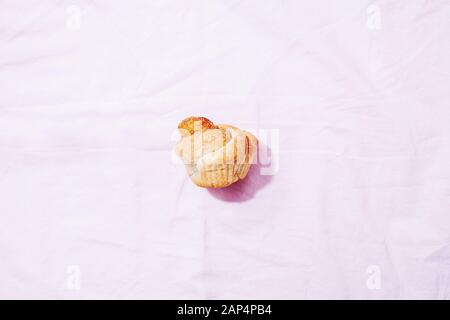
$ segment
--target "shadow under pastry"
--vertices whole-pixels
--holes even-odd
[[[254,198],[258,191],[265,187],[270,183],[273,178],[273,175],[262,175],[261,173],[265,167],[261,165],[258,160],[258,163],[252,165],[246,177],[229,186],[224,188],[220,188],[216,189],[212,188],[207,189],[210,194],[214,197],[222,201],[229,202],[244,202]],[[267,147],[269,154],[271,149],[264,145],[265,149]]]

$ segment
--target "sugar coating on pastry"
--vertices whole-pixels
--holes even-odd
[[[212,188],[220,188],[228,186],[240,180],[245,178],[253,162],[257,147],[257,139],[250,133],[229,125],[216,125],[211,121],[204,117],[190,117],[180,122],[178,128],[182,136],[176,146],[176,152],[182,160],[191,179],[195,184],[201,187]]]

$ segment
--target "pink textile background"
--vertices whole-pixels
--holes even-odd
[[[181,0],[177,1],[73,1],[0,0],[0,298],[124,299],[139,298],[233,299],[388,298],[450,298],[450,1],[234,1]],[[276,174],[263,177],[255,167],[247,181],[228,190],[210,191],[195,187],[187,177],[184,168],[173,161],[174,129],[183,117],[200,114],[220,123],[228,123],[261,132],[278,132],[278,148],[271,147],[279,165]]]

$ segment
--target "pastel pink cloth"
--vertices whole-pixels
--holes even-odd
[[[182,0],[176,1],[76,1],[0,0],[0,298],[137,299],[282,299],[341,298],[347,299],[450,298],[450,67],[450,6],[448,1],[233,1]],[[189,115],[203,115],[218,123],[229,123],[258,133],[276,132],[278,136],[267,142],[279,164],[275,175],[260,175],[261,164],[253,170],[248,180],[227,190],[210,191],[193,186],[172,153],[177,122]]]

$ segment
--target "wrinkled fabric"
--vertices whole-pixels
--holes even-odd
[[[8,0],[0,2],[0,298],[85,299],[450,299],[450,44],[450,3],[446,1],[223,1],[190,0],[186,1],[66,1]],[[178,122],[190,115],[205,116],[218,123],[228,123],[254,132],[270,149],[269,162],[256,164],[245,181],[222,191],[196,188],[173,153]],[[275,162],[272,171],[261,173]]]

